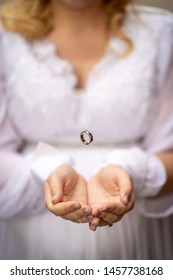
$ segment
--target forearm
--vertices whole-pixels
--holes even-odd
[[[156,156],[162,161],[166,169],[167,175],[167,180],[165,184],[159,193],[156,197],[160,197],[164,195],[169,195],[167,194],[173,193],[173,151],[166,151],[168,152],[159,153],[154,156]]]

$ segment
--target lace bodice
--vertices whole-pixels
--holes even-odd
[[[13,34],[2,31],[1,42],[1,47],[3,55],[4,71],[4,89],[8,105],[8,112],[14,127],[21,137],[28,141],[71,142],[78,142],[80,132],[85,129],[89,129],[93,134],[96,142],[126,142],[139,140],[144,137],[152,118],[154,109],[156,105],[157,84],[156,61],[158,54],[158,48],[157,44],[164,22],[160,21],[157,15],[151,18],[149,12],[143,11],[140,18],[145,22],[140,22],[134,15],[130,15],[126,22],[125,29],[134,42],[134,50],[127,58],[119,58],[114,50],[121,49],[123,43],[118,39],[113,37],[110,41],[104,57],[92,70],[87,80],[85,88],[81,90],[75,89],[77,79],[69,62],[62,59],[56,54],[54,45],[45,40],[40,40],[33,43],[29,42],[17,34]]]

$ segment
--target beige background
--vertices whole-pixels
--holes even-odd
[[[136,2],[143,4],[149,5],[152,6],[156,6],[171,10],[172,12],[173,10],[173,0],[136,0]],[[2,0],[0,0],[0,3],[4,1]]]
[[[156,6],[171,10],[172,12],[173,10],[173,0],[137,0],[136,2],[143,4],[149,5],[152,6]]]

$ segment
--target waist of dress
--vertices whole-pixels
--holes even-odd
[[[68,149],[79,149],[86,150],[105,149],[117,149],[130,148],[136,146],[140,146],[140,142],[142,141],[135,141],[119,143],[113,142],[92,142],[91,144],[87,145],[85,145],[81,142],[62,142],[42,141],[29,141],[25,142],[24,150],[28,150],[36,148],[36,146],[40,143],[45,143],[54,147],[61,150]]]

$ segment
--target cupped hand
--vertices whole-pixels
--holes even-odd
[[[57,216],[59,216],[66,220],[70,220],[77,223],[84,223],[92,221],[91,211],[91,207],[87,203],[87,183],[83,177],[74,170],[74,169],[67,165],[61,165],[49,176],[45,183],[45,197],[46,207],[53,213]]]
[[[88,183],[88,202],[92,209],[92,214],[94,217],[90,223],[90,229],[94,231],[98,227],[107,225],[111,225],[119,221],[123,216],[126,213],[132,209],[135,201],[134,197],[132,181],[128,173],[120,167],[113,164],[111,164],[103,168],[92,177]]]

